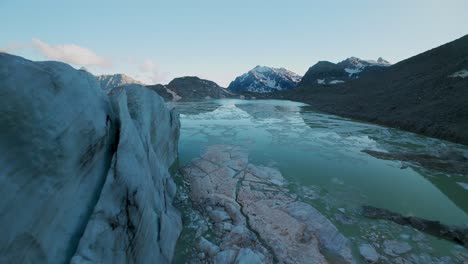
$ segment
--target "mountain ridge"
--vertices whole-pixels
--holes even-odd
[[[100,84],[102,89],[107,90],[109,90],[113,88],[127,84],[138,84],[143,85],[143,83],[134,79],[131,77],[127,75],[122,73],[117,73],[119,74],[107,74],[95,76]],[[81,69],[79,70],[83,70],[87,71],[86,69]]]
[[[468,80],[463,73],[468,70],[468,34],[458,39],[409,58],[388,67],[380,67],[379,70],[371,71],[363,70],[358,79],[352,79],[337,86],[321,85],[314,84],[314,80],[306,76],[295,91],[278,93],[270,97],[304,102],[310,104],[313,109],[324,112],[375,123],[406,130],[438,138],[446,139],[468,145]]]
[[[220,86],[216,83],[212,81],[200,78],[196,76],[186,76],[174,78],[166,85],[159,84],[151,85],[146,85],[146,87],[157,92],[161,96],[167,101],[187,101],[191,100],[214,99],[224,98],[234,96],[227,89]]]
[[[229,84],[228,89],[231,91],[239,93],[240,92],[249,92],[266,93],[274,91],[287,90],[293,89],[300,81],[302,77],[299,75],[282,67],[278,68],[257,65],[257,66],[245,73],[237,77]]]
[[[328,85],[332,85],[341,84],[350,80],[359,78],[360,75],[370,71],[376,71],[385,70],[385,68],[392,65],[391,63],[381,57],[376,60],[365,60],[355,57],[350,57],[340,62],[336,63],[325,61],[318,61],[315,65],[311,66],[303,77],[301,81],[297,86]]]

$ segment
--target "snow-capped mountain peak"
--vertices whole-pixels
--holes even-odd
[[[383,64],[387,64],[390,65],[390,62],[386,60],[381,57],[379,57],[377,61],[377,63]]]
[[[276,68],[264,66],[257,65],[256,67],[238,77],[229,85],[228,89],[236,92],[240,92],[244,91],[264,93],[269,92],[295,88],[294,87],[301,81],[301,76],[284,68]]]
[[[371,66],[377,66],[382,67],[391,65],[388,61],[380,57],[376,60],[365,60],[355,57],[350,57],[337,64],[344,67],[344,71],[348,73],[350,78],[351,77],[357,78],[360,72],[361,73],[364,68]]]
[[[357,68],[364,68],[368,66],[390,66],[391,64],[386,60],[381,57],[380,57],[376,60],[366,60],[355,57],[351,57],[346,59],[339,63],[337,64],[341,64],[347,66],[351,66]]]
[[[107,90],[112,89],[112,88],[127,84],[139,84],[143,85],[144,84],[124,74],[114,74],[112,75],[101,75],[96,77],[101,86],[102,89]]]
[[[250,71],[255,72],[259,72],[259,73],[263,72],[267,72],[272,70],[272,68],[264,66],[257,65],[257,66]]]

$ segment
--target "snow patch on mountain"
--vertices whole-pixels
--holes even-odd
[[[178,101],[182,99],[182,97],[178,95],[178,94],[173,91],[169,89],[165,86],[164,87],[167,93],[168,93],[172,95],[172,101]]]
[[[357,74],[361,72],[363,70],[360,68],[345,68],[345,70],[349,75],[349,77],[351,77],[355,74]]]
[[[454,73],[451,75],[448,76],[452,78],[457,78],[457,77],[461,78],[465,79],[464,78],[468,77],[468,70],[462,70],[458,71]]]
[[[336,84],[344,83],[344,81],[340,80],[333,80],[329,82],[329,84],[333,84],[331,85]]]
[[[357,79],[357,75],[363,71],[365,67],[374,66],[378,66],[382,67],[391,66],[391,63],[390,63],[382,58],[381,57],[376,60],[365,60],[355,57],[351,57],[337,64],[342,65],[346,68],[344,69],[349,75],[349,77],[353,77],[354,75]]]

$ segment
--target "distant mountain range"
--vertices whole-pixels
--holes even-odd
[[[161,84],[145,85],[147,87],[155,91],[167,101],[192,100],[198,100],[210,98],[216,98],[237,97],[244,94],[267,93],[293,89],[298,85],[302,86],[315,83],[321,85],[330,85],[342,83],[345,81],[358,78],[361,73],[367,71],[371,68],[377,68],[392,65],[388,62],[380,58],[376,61],[366,60],[352,57],[336,64],[329,62],[322,61],[311,67],[303,78],[299,75],[284,68],[275,68],[263,66],[258,66],[238,77],[225,89],[212,81],[203,79],[193,76],[189,76],[176,78],[166,85]],[[114,74],[110,75],[101,75],[96,77],[103,90],[109,90],[113,88],[127,84],[144,84],[124,74]]]
[[[197,77],[191,76],[176,78],[166,85],[160,84],[146,85],[124,74],[113,74],[111,75],[104,75],[96,76],[96,78],[100,84],[102,89],[106,90],[110,90],[116,87],[128,84],[140,84],[156,92],[167,101],[191,100],[214,99],[220,98],[233,97],[234,95],[226,89],[218,85],[212,81],[201,79]],[[82,70],[87,70],[83,68]]]
[[[362,73],[381,70],[392,65],[389,62],[381,58],[375,61],[373,60],[364,60],[355,57],[351,57],[336,64],[328,61],[320,61],[311,67],[309,69],[304,76],[298,86],[313,85],[331,85],[340,84],[353,79],[357,79]]]
[[[214,82],[196,77],[186,77],[176,78],[166,85],[149,85],[145,87],[155,91],[167,100],[200,100],[208,98],[220,98],[233,97],[287,99],[308,103],[317,110],[352,118],[368,121],[462,143],[468,145],[468,35],[459,39],[410,58],[393,65],[384,59],[368,60],[351,57],[338,63],[321,61],[310,67],[303,77],[285,69],[258,66],[233,80],[227,89],[221,87]],[[136,81],[124,75],[99,76],[102,87],[110,87]]]
[[[295,88],[297,84],[301,81],[301,76],[284,68],[275,68],[263,66],[256,66],[256,67],[240,76],[230,83],[228,87],[229,90],[235,93],[250,92],[262,93],[266,93],[275,91],[288,90]]]

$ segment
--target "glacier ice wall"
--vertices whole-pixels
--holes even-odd
[[[180,216],[171,203],[177,189],[167,170],[177,157],[177,145],[180,124],[177,115],[167,108],[157,94],[138,85],[133,85],[117,88],[107,96],[103,93],[94,77],[85,71],[76,70],[66,64],[57,62],[35,62],[0,52],[0,197],[0,263],[84,263],[89,262],[114,263],[170,262],[181,227]]]

